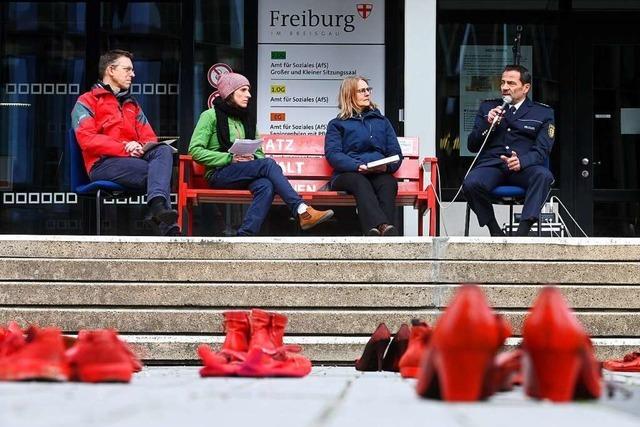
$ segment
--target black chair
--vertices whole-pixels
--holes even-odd
[[[491,194],[492,200],[492,204],[509,205],[509,231],[508,235],[511,236],[513,229],[513,209],[514,205],[523,205],[526,193],[524,187],[504,185],[506,186],[499,186],[492,190]],[[468,203],[466,204],[465,225],[465,229],[464,236],[469,236],[470,207]],[[538,236],[541,236],[542,226],[541,215],[538,216],[537,231]],[[549,157],[545,161],[544,166],[549,170]]]
[[[67,133],[67,144],[70,157],[69,163],[70,171],[71,190],[81,196],[83,196],[95,198],[96,208],[96,234],[100,235],[102,200],[105,198],[113,198],[122,197],[128,195],[138,195],[142,193],[126,188],[121,185],[111,181],[102,180],[100,181],[90,181],[86,171],[81,149],[77,141],[74,129],[69,129]]]

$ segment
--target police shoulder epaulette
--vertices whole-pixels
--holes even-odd
[[[534,103],[541,106],[548,108],[553,108],[547,104],[540,102],[535,101]]]

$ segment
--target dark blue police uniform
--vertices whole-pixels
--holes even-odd
[[[475,165],[463,182],[463,191],[471,209],[477,214],[479,226],[484,226],[495,218],[491,201],[490,192],[496,187],[502,185],[512,185],[526,188],[526,194],[521,219],[536,221],[554,180],[553,176],[545,164],[551,151],[555,136],[554,112],[552,108],[525,98],[515,113],[507,109],[500,123],[494,127]],[[476,153],[480,148],[490,127],[487,118],[490,110],[502,104],[502,99],[482,101],[475,119],[474,127],[468,138],[468,149]],[[510,171],[504,161],[500,159],[500,155],[511,156],[512,151],[516,152],[520,162],[521,170],[517,172]]]

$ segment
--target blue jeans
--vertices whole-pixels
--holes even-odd
[[[303,201],[299,195],[292,187],[282,172],[282,170],[275,161],[269,158],[238,162],[215,170],[209,179],[209,184],[212,188],[225,189],[249,189],[253,195],[253,199],[241,226],[238,231],[238,235],[257,235],[265,219],[268,214],[274,198],[276,194],[280,196],[291,211],[293,216],[297,216],[297,208]]]
[[[104,157],[93,166],[89,174],[90,181],[105,180],[112,181],[134,191],[146,191],[148,201],[158,196],[164,197],[166,209],[171,209],[170,199],[171,181],[173,166],[173,153],[170,147],[165,145],[160,145],[146,153],[142,158],[128,157]],[[178,224],[169,224],[159,223],[160,233],[165,234]]]

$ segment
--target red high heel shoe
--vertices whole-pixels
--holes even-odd
[[[385,323],[380,323],[365,346],[362,356],[355,361],[355,369],[361,371],[381,371],[382,369],[383,357],[386,349],[391,339],[391,334]]]
[[[420,362],[424,354],[432,333],[432,329],[424,322],[413,318],[407,350],[406,351],[399,361],[399,372],[403,378],[416,378],[418,375]]]
[[[410,336],[410,330],[407,324],[402,324],[392,339],[388,347],[382,363],[382,371],[399,372],[399,362],[401,358],[407,350]]]
[[[465,285],[460,288],[449,306],[438,320],[432,338],[421,363],[421,370],[418,377],[417,392],[422,397],[452,401],[475,401],[486,398],[493,393],[492,370],[495,354],[504,341],[504,325],[496,317],[488,305],[484,295],[477,285]]]
[[[601,391],[599,364],[595,358],[591,343],[584,329],[566,303],[562,295],[556,288],[547,287],[542,290],[523,325],[523,340],[522,347],[525,352],[523,363],[525,391],[531,397],[542,399],[549,399],[556,402],[564,402],[576,399],[591,399],[600,397]]]

